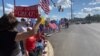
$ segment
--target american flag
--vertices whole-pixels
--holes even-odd
[[[49,5],[49,3],[50,5],[49,0],[40,0],[40,4],[39,4],[46,14],[49,14],[50,10]]]

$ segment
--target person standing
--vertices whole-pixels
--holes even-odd
[[[16,28],[16,29],[19,33],[22,32],[27,32],[27,24],[24,18],[23,19],[22,17],[21,22],[19,22]],[[21,50],[23,56],[25,52],[24,50],[23,41],[20,41],[20,47],[19,47]]]
[[[65,24],[65,28],[68,28],[69,26],[69,24],[68,19],[64,18]]]

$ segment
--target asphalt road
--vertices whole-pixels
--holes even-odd
[[[55,33],[52,35],[53,36],[48,38],[52,45],[53,45],[54,51],[55,54],[53,55],[58,56],[100,56],[100,24],[92,23],[94,24],[90,24],[76,25],[72,25],[68,28],[70,29],[64,29],[60,32],[59,33]]]

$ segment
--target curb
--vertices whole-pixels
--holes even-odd
[[[46,43],[47,45],[44,50],[45,52],[46,50],[46,54],[41,55],[44,56],[54,56],[54,51],[52,46],[50,42],[49,43],[48,39]]]

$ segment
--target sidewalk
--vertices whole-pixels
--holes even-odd
[[[50,42],[48,40],[46,44],[48,45],[46,46],[44,51],[46,51],[46,54],[41,55],[44,56],[54,56],[54,51],[52,46]]]

